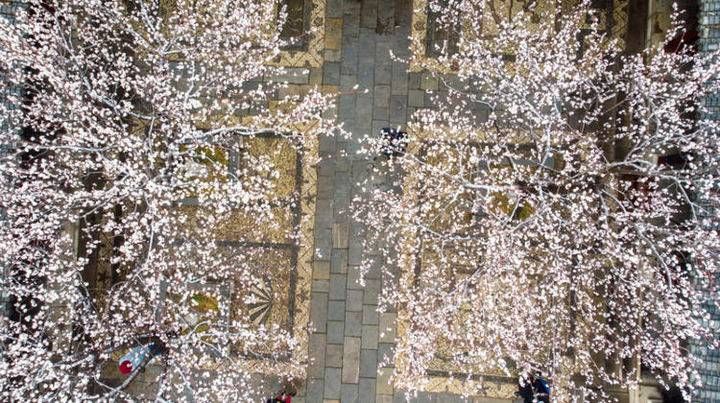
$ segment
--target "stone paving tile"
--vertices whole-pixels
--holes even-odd
[[[341,321],[345,319],[345,315],[346,301],[329,301],[328,312],[328,321]]]
[[[336,162],[335,166],[336,168],[336,172],[347,173],[351,171],[352,162],[351,157],[343,155],[336,157]],[[347,204],[341,204],[343,208],[347,206]]]
[[[363,289],[364,287],[359,283],[360,279],[360,268],[357,266],[348,266],[348,289]]]
[[[379,320],[379,342],[393,343],[396,335],[396,324],[397,314],[393,313],[381,313]]]
[[[344,321],[327,321],[327,343],[335,343],[342,344],[344,340]]]
[[[346,300],[346,287],[347,275],[343,274],[330,274],[330,283],[329,298],[332,300]]]
[[[324,52],[324,60],[327,62],[340,62],[341,58],[341,54],[339,50],[326,49]]]
[[[394,367],[394,348],[395,348],[393,343],[378,343],[378,361],[386,363],[386,367]]]
[[[417,89],[415,90],[420,89],[421,81],[421,73],[413,72],[409,73],[408,74],[408,87],[410,90]]]
[[[360,55],[360,61],[357,68],[357,82],[360,88],[364,89],[368,89],[372,87],[374,82],[374,60],[369,56],[364,57]]]
[[[327,280],[313,280],[312,287],[312,292],[320,292],[327,293],[329,290],[329,281]]]
[[[393,395],[393,388],[390,382],[392,372],[392,368],[382,368],[378,370],[377,383],[376,381],[377,394]]]
[[[354,242],[349,245],[348,254],[348,264],[351,265],[358,266],[362,264],[362,250],[363,246],[359,243]]]
[[[362,2],[361,23],[362,28],[368,28],[375,29],[377,25],[377,0],[365,0]]]
[[[407,65],[408,64],[396,61],[392,61],[392,95],[399,95],[403,96],[407,94],[408,88],[408,80]]]
[[[359,16],[354,19],[352,15],[348,16],[343,19],[343,37],[348,38],[355,39],[359,37],[360,27],[360,21]],[[353,6],[352,2],[345,2],[346,7]],[[343,47],[353,42],[344,41]],[[358,1],[357,6],[358,10],[360,5]],[[352,13],[352,9],[350,12]]]
[[[351,187],[351,183],[349,181],[349,172],[345,171],[344,172],[336,169],[335,174],[335,186],[333,194],[334,200],[333,206],[335,211],[349,207],[349,199]]]
[[[325,356],[326,335],[316,333],[310,335],[309,340],[308,351],[310,358],[313,363],[310,367],[308,374],[308,378],[321,378],[324,376]]]
[[[324,388],[322,379],[310,379],[307,383],[307,388],[305,398],[306,403],[319,403],[323,402],[323,396]]]
[[[373,110],[373,119],[376,120],[381,120],[388,121],[389,119],[389,112],[390,112],[388,107],[374,107]]]
[[[325,63],[323,70],[323,85],[340,85],[340,63],[336,62]]]
[[[376,386],[376,378],[361,378],[359,382],[359,387],[361,391],[360,398],[360,402],[365,403],[375,402]]]
[[[331,240],[330,236],[331,234],[331,230],[327,228],[315,228],[315,248],[318,249],[326,250],[331,248]]]
[[[341,403],[357,403],[359,400],[359,389],[357,384],[341,384]]]
[[[359,362],[360,358],[361,342],[360,338],[354,337],[346,337],[344,341],[343,359],[342,378],[342,383],[358,383],[359,377]]]
[[[341,74],[348,76],[354,76],[359,72],[357,67],[359,54],[357,44],[353,43],[343,47],[341,54]]]
[[[342,73],[340,81],[340,90],[344,92],[353,90],[357,83],[357,79],[355,75]],[[341,92],[341,100],[343,96]]]
[[[374,279],[366,279],[365,283],[364,292],[364,296],[363,303],[365,304],[378,305],[378,298],[381,288],[381,281]]]
[[[366,120],[371,120],[372,116],[373,104],[373,97],[371,93],[367,93],[357,95],[356,106],[356,118],[358,123],[362,122]]]
[[[318,230],[323,229],[328,229],[332,227],[332,218],[326,214],[317,214],[315,222],[316,229],[315,227],[316,238],[317,238]],[[332,211],[333,204],[332,200],[326,199],[318,199],[316,207],[317,212]],[[327,179],[329,178],[320,176],[318,179],[318,183],[323,180],[323,178]]]
[[[421,78],[420,87],[422,90],[431,91],[437,91],[438,89],[438,79],[434,77],[429,74],[423,74]]]
[[[327,157],[335,153],[336,143],[335,137],[326,135],[322,135],[324,136],[320,136],[319,143],[319,148],[318,150],[321,157]],[[322,76],[322,69],[314,69],[315,71],[319,71],[320,77],[320,81]],[[318,192],[324,189],[320,189],[320,184],[318,184]],[[321,197],[318,195],[319,198],[323,198]],[[331,186],[327,186],[328,188]]]
[[[348,248],[349,228],[349,223],[335,223],[332,228],[332,244],[333,248],[340,249],[344,249]]]
[[[438,105],[446,101],[442,98],[443,94],[435,92],[426,92],[424,95],[424,101],[423,99],[424,107],[427,108],[434,108]]]
[[[355,19],[359,20],[361,11],[361,1],[355,1],[343,0],[343,10],[344,14],[343,17],[345,20],[350,19]],[[346,43],[348,42],[343,42]]]
[[[379,325],[379,315],[377,311],[377,305],[363,305],[363,319],[362,321],[363,325]]]
[[[352,290],[348,289],[347,292],[347,305],[346,307],[347,311],[356,312],[363,312],[363,290]]]
[[[367,349],[377,349],[378,345],[379,327],[375,325],[362,325],[362,348]]]
[[[388,36],[379,36],[375,35],[375,55],[378,60],[378,64],[385,63],[385,61],[391,62],[390,52],[393,50],[393,44]]]
[[[411,89],[408,93],[408,105],[412,107],[421,108],[424,106],[425,98],[425,92],[421,90],[415,90]]]
[[[316,332],[324,333],[325,331],[327,319],[328,297],[327,293],[312,292],[311,299],[310,320],[313,326],[316,330]]]
[[[325,368],[324,389],[324,395],[325,399],[340,399],[341,379],[341,368]]]
[[[342,368],[343,346],[340,344],[327,344],[325,356],[325,363],[326,367]]]
[[[341,95],[339,99],[338,114],[338,118],[342,121],[353,120],[355,117],[356,99],[356,95]],[[341,77],[341,87],[343,86],[342,82],[343,78],[342,77],[350,77],[342,75]]]
[[[360,355],[360,377],[367,378],[373,378],[377,376],[378,350],[372,349],[368,349],[362,348]]]
[[[332,273],[340,274],[344,274],[348,273],[347,259],[348,253],[348,249],[333,249],[332,254],[332,258],[330,268]]]
[[[385,108],[389,107],[390,97],[390,85],[376,85],[374,88],[374,106],[377,107],[385,107]]]
[[[394,123],[404,124],[407,120],[407,105],[408,99],[406,95],[392,95],[390,99],[389,114],[389,120]]]
[[[390,84],[392,79],[392,64],[387,54],[380,56],[376,54],[376,58],[379,62],[376,64],[375,71],[375,84]]]
[[[315,260],[313,264],[313,279],[320,280],[329,280],[330,270],[330,262],[325,260]]]
[[[357,41],[359,47],[360,55],[363,56],[367,56],[373,58],[375,54],[375,49],[377,42],[378,44],[377,36],[373,30],[365,27],[361,27]]]
[[[342,34],[342,30],[343,22],[342,18],[327,18],[325,28],[325,49],[338,50],[341,48]]]
[[[343,18],[343,0],[326,0],[326,15],[329,19],[330,17],[337,18]]]
[[[347,311],[345,319],[345,336],[353,336],[360,337],[362,334],[362,312],[351,312]]]

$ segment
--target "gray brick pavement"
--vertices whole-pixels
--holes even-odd
[[[438,81],[420,74],[407,72],[407,64],[390,59],[390,51],[401,57],[408,55],[412,0],[328,0],[326,18],[342,18],[341,31],[326,34],[341,35],[341,46],[325,63],[324,68],[309,71],[311,83],[321,74],[323,84],[339,85],[341,94],[338,98],[337,118],[352,135],[349,139],[321,138],[320,153],[323,160],[318,167],[318,199],[316,207],[315,254],[311,308],[311,319],[315,328],[309,344],[311,362],[308,369],[308,379],[301,395],[296,400],[303,402],[405,402],[404,394],[395,391],[388,382],[396,332],[395,325],[396,313],[377,313],[378,298],[382,285],[382,276],[377,268],[366,275],[365,286],[360,286],[358,267],[363,259],[378,252],[363,249],[364,228],[350,219],[348,211],[352,198],[360,193],[355,184],[367,177],[368,161],[353,153],[360,148],[360,138],[388,126],[405,126],[408,118],[415,110],[428,104],[428,92],[438,93],[442,86]],[[461,401],[453,396],[420,394],[417,401]],[[352,90],[355,85],[359,85],[359,91]]]

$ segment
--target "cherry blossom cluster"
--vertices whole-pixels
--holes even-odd
[[[717,305],[720,238],[717,232],[719,125],[706,117],[702,97],[718,92],[719,55],[698,55],[692,46],[673,40],[684,34],[678,18],[663,47],[629,55],[620,41],[610,38],[586,2],[571,10],[541,9],[541,2],[519,10],[508,19],[495,19],[497,2],[479,0],[429,1],[443,30],[459,32],[455,46],[439,42],[435,60],[427,57],[425,44],[417,45],[410,61],[439,81],[439,91],[431,95],[432,105],[416,112],[408,125],[409,141],[406,152],[376,164],[375,176],[391,174],[395,188],[377,188],[375,177],[365,186],[367,193],[357,198],[356,218],[369,228],[367,270],[381,269],[384,277],[383,306],[398,310],[400,336],[394,361],[395,385],[413,390],[427,387],[432,370],[442,370],[461,380],[482,379],[483,374],[525,378],[538,372],[551,381],[557,401],[570,401],[573,394],[584,394],[593,401],[613,400],[610,392],[635,388],[647,374],[665,385],[677,385],[688,397],[700,384],[690,342],[717,347],[717,341],[703,322],[709,317],[705,307]],[[384,145],[377,137],[369,141],[369,150],[378,153]]]
[[[256,324],[229,302],[244,290],[261,287],[265,273],[254,248],[233,251],[222,245],[226,223],[241,220],[249,230],[236,236],[237,243],[254,240],[253,229],[264,228],[297,240],[297,227],[283,227],[277,218],[297,207],[300,195],[294,192],[280,201],[278,179],[283,173],[272,158],[254,149],[258,139],[274,135],[304,154],[306,141],[319,133],[332,131],[332,123],[322,118],[332,99],[313,91],[287,97],[280,68],[273,67],[286,41],[279,34],[286,14],[280,1],[221,1],[73,0],[56,2],[29,0],[20,6],[14,19],[0,20],[0,92],[8,94],[0,109],[3,121],[0,142],[8,151],[1,158],[0,206],[4,213],[0,235],[1,264],[7,272],[1,283],[10,296],[10,317],[1,325],[0,393],[4,400],[39,400],[132,399],[127,390],[142,368],[118,382],[117,360],[127,349],[151,343],[164,353],[152,359],[152,384],[133,398],[235,401],[250,399],[255,391],[246,362],[262,356],[280,377],[301,377],[306,364],[301,357],[287,357],[299,341],[288,329],[269,324]],[[256,297],[248,296],[247,304],[256,303]]]

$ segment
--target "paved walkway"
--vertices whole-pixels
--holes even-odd
[[[320,153],[323,160],[319,168],[315,239],[316,256],[314,264],[311,318],[316,330],[309,338],[310,357],[313,361],[309,368],[304,399],[307,403],[332,401],[353,402],[392,402],[393,392],[385,376],[378,378],[377,364],[384,354],[390,354],[393,346],[395,314],[377,314],[378,294],[381,288],[381,277],[373,272],[363,288],[357,282],[357,268],[363,256],[362,244],[363,228],[349,219],[348,210],[352,198],[356,193],[355,184],[366,176],[367,162],[354,155],[359,148],[359,141],[366,133],[378,133],[381,127],[405,125],[408,114],[408,75],[404,64],[390,61],[390,49],[400,56],[407,54],[411,11],[410,0],[329,0],[327,7],[328,26],[333,18],[342,18],[342,41],[339,61],[326,61],[323,70],[323,85],[339,85],[341,94],[337,109],[338,119],[353,136],[346,141],[332,138],[321,138]],[[354,85],[359,85],[361,93],[353,94]]]
[[[378,133],[382,127],[404,127],[415,108],[422,107],[425,97],[419,74],[407,73],[407,64],[391,61],[389,51],[402,58],[408,56],[412,0],[327,0],[326,26],[341,27],[341,50],[326,51],[322,77],[322,85],[339,86],[341,94],[338,99],[337,118],[353,136],[349,139],[321,138],[320,154],[323,159],[318,170],[318,194],[315,229],[315,255],[310,316],[316,330],[309,339],[309,351],[312,362],[308,369],[308,379],[296,402],[381,402],[406,401],[402,392],[396,393],[388,382],[389,370],[378,372],[378,362],[394,348],[396,313],[380,314],[376,312],[382,279],[379,273],[370,273],[363,288],[357,283],[358,269],[364,253],[362,249],[363,227],[349,218],[348,210],[353,197],[358,194],[357,183],[367,176],[368,161],[354,154],[360,147],[360,139],[367,133]],[[421,394],[411,401],[459,402],[463,400],[457,396]],[[360,85],[358,93],[353,92],[354,85]]]

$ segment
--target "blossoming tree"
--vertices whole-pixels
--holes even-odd
[[[385,277],[382,305],[397,308],[400,331],[394,368],[396,386],[423,390],[432,370],[442,369],[464,380],[487,374],[527,377],[539,371],[554,384],[554,397],[564,402],[581,387],[594,402],[609,399],[609,390],[637,386],[642,370],[689,393],[697,384],[696,362],[686,346],[691,341],[715,344],[703,325],[705,303],[717,303],[718,233],[708,225],[709,204],[718,203],[718,123],[703,118],[702,96],[717,90],[718,56],[698,57],[690,46],[672,40],[683,33],[679,24],[666,41],[673,49],[650,49],[640,54],[625,54],[619,42],[607,37],[585,3],[562,13],[532,5],[497,23],[487,20],[496,14],[491,1],[462,0],[448,2],[430,1],[428,6],[446,32],[456,32],[457,43],[448,46],[450,35],[440,36],[435,59],[426,58],[424,43],[415,44],[410,62],[430,72],[439,82],[443,95],[434,94],[433,106],[416,112],[408,126],[408,149],[376,165],[376,176],[394,172],[401,191],[368,187],[356,215],[369,229],[367,271],[379,267]],[[376,153],[388,145],[375,140]]]
[[[0,328],[3,343],[0,384],[3,400],[82,400],[86,398],[123,398],[136,377],[150,362],[155,368],[152,386],[138,392],[146,398],[236,401],[248,398],[254,391],[246,360],[262,357],[281,378],[302,374],[302,358],[285,354],[297,345],[297,335],[285,328],[258,321],[259,296],[268,291],[256,249],[231,250],[218,243],[227,223],[243,223],[235,243],[251,243],[254,230],[271,229],[296,242],[298,222],[283,227],[278,220],[298,208],[301,196],[294,188],[282,191],[283,171],[260,140],[272,136],[302,155],[308,140],[332,127],[320,116],[330,105],[329,97],[310,91],[301,96],[282,96],[284,84],[267,80],[283,72],[271,66],[286,42],[279,33],[286,15],[280,1],[109,1],[75,0],[55,2],[39,1],[24,2],[13,21],[0,21],[0,71],[3,75],[2,92],[8,94],[2,106],[2,145],[0,206],[4,212],[0,242],[4,270],[3,287],[10,294],[9,316]],[[132,371],[125,379],[119,376],[116,359],[128,349],[143,346],[151,352],[125,368]]]

